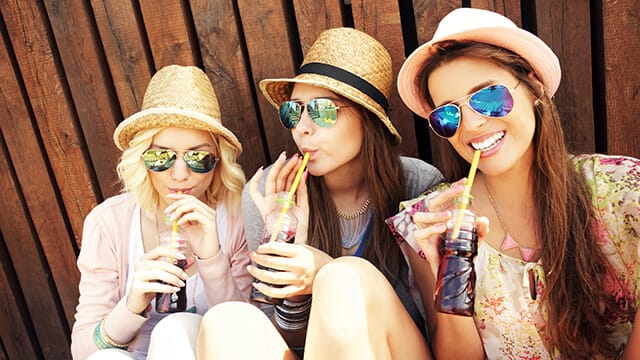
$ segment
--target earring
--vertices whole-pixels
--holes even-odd
[[[543,102],[539,99],[536,99],[534,102],[534,106],[537,107],[539,107],[542,103]]]

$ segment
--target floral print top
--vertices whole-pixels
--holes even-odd
[[[602,329],[609,333],[609,342],[621,352],[624,348],[631,331],[635,313],[640,303],[640,160],[628,157],[593,154],[576,156],[573,160],[576,170],[585,177],[596,213],[593,225],[598,235],[598,241],[608,261],[609,276],[604,277],[603,283],[610,302]],[[545,289],[545,275],[541,264],[544,259],[531,263],[503,254],[486,243],[481,243],[475,261],[476,277],[474,319],[483,342],[486,356],[490,359],[552,359],[558,357],[556,352],[548,347],[543,335],[544,311],[539,305]],[[410,220],[415,211],[426,211],[425,202],[429,197],[428,193],[420,197],[401,203],[401,212],[386,221],[406,253],[408,245],[424,257],[412,236],[416,226]],[[442,184],[437,190],[449,184]]]

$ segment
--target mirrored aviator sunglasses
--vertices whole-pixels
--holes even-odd
[[[177,158],[177,153],[174,151],[166,149],[150,149],[141,154],[145,165],[150,170],[156,172],[166,171],[173,166]],[[183,158],[186,164],[193,172],[200,173],[207,173],[213,170],[217,164],[218,158],[211,153],[206,151],[186,151],[183,156]]]
[[[519,81],[514,88],[510,90],[507,86],[500,84],[496,84],[488,86],[445,105],[438,107],[431,111],[428,118],[429,124],[434,133],[443,138],[448,138],[453,136],[456,132],[460,124],[461,116],[461,107],[464,103],[457,105],[455,103],[468,99],[466,103],[473,111],[483,116],[499,118],[508,115],[512,110],[514,103],[511,93],[520,83]]]
[[[305,104],[299,101],[286,101],[281,104],[279,110],[280,119],[284,127],[291,129],[295,128],[299,121],[306,106],[306,108],[309,116],[315,124],[321,127],[326,128],[332,127],[336,123],[337,117],[337,110],[342,107],[347,107],[346,105],[338,106],[330,99],[324,98],[318,98],[316,99],[312,99]]]

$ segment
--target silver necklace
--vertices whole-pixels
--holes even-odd
[[[500,249],[504,251],[509,249],[518,248],[522,259],[526,262],[530,262],[533,257],[539,248],[537,247],[528,247],[520,245],[510,234],[505,222],[501,214],[494,198],[486,182],[486,180],[483,176],[483,181],[485,188],[487,192],[490,203],[494,210],[497,216],[502,228],[505,233]]]

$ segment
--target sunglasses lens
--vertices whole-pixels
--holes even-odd
[[[457,130],[460,122],[460,110],[456,105],[450,104],[434,109],[429,115],[429,123],[433,131],[440,136],[447,138],[453,136]]]
[[[311,100],[307,105],[308,113],[310,117],[318,126],[326,128],[331,127],[336,124],[337,116],[337,108],[335,104],[332,100],[328,99],[321,98]]]
[[[286,101],[281,104],[279,109],[279,113],[280,119],[284,127],[288,129],[293,129],[297,124],[300,118],[302,108],[300,104],[294,101]]]
[[[197,173],[207,173],[211,171],[215,168],[218,158],[210,153],[205,151],[190,151],[185,153],[184,159],[188,167],[193,171]]]
[[[491,117],[504,117],[513,109],[513,99],[507,87],[499,84],[487,87],[473,94],[469,99],[469,106],[481,115]]]
[[[159,172],[164,171],[168,169],[175,163],[176,157],[176,153],[169,150],[164,150],[153,149],[143,152],[143,158],[145,166],[150,170],[155,172]]]

